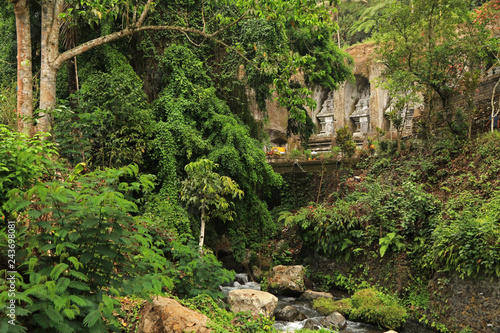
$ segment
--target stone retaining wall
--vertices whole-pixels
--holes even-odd
[[[500,333],[500,279],[496,278],[482,279],[470,279],[472,278],[461,279],[456,276],[449,276],[437,274],[429,283],[431,311],[438,312],[442,323],[453,330],[452,332],[459,332],[468,327],[474,332],[485,333]]]

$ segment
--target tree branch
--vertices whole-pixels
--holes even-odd
[[[149,9],[149,7],[151,4],[153,0],[148,0],[141,15],[139,19],[135,25],[136,28],[140,28],[144,22],[148,13]]]
[[[220,33],[224,31],[229,29],[230,28],[234,25],[241,21],[242,19],[246,18],[246,13],[248,12],[244,12],[240,17],[227,26],[220,29],[212,34],[210,35],[213,37],[217,36]]]
[[[214,37],[222,30],[220,30],[213,34],[207,34],[207,33],[196,29],[179,27],[180,26],[144,26],[142,27],[137,27],[127,28],[117,32],[88,41],[62,53],[53,61],[52,66],[58,68],[67,60],[83,53],[98,46],[129,36],[133,34],[145,31],[177,31],[186,34],[193,34],[201,36],[211,40],[235,52],[259,71],[261,69],[254,64],[244,55],[239,51],[233,47]],[[236,22],[224,28],[227,29],[236,23]]]

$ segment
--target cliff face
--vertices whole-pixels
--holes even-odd
[[[321,87],[316,87],[313,91],[317,106],[314,110],[307,111],[317,126],[317,134],[310,138],[311,149],[318,151],[329,151],[335,138],[335,130],[347,125],[354,134],[354,138],[361,146],[367,137],[375,137],[377,128],[384,130],[389,137],[394,136],[395,132],[385,114],[390,106],[388,91],[380,86],[383,65],[376,61],[374,53],[375,45],[371,43],[365,43],[352,46],[346,50],[353,57],[355,65],[353,71],[355,80],[351,82],[345,82],[335,91],[327,90]],[[297,148],[300,143],[296,137],[286,138],[287,119],[288,115],[286,110],[277,106],[273,99],[267,102],[268,119],[264,129],[269,133],[271,146],[285,146],[289,149]],[[500,77],[500,68],[495,68],[486,73],[475,97],[476,105],[479,111],[473,125],[477,131],[485,131],[491,110],[490,102],[493,86]],[[417,105],[410,109],[407,113],[404,135],[412,134],[412,120],[421,114],[424,107]],[[263,115],[253,106],[253,111],[255,119],[262,119]],[[459,95],[455,101],[457,107],[463,106],[464,102]],[[496,94],[500,95],[499,88]]]

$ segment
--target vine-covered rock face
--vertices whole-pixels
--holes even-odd
[[[278,295],[291,296],[296,297],[301,295],[305,290],[305,286],[304,282],[305,272],[304,267],[300,265],[288,266],[279,265],[272,268],[268,276],[268,290],[272,293]]]
[[[207,326],[208,317],[195,311],[183,306],[176,300],[164,297],[158,297],[153,302],[146,305],[142,312],[141,321],[139,325],[139,333],[158,333],[163,332],[180,333],[190,329],[190,332],[203,333],[207,333],[211,331]]]
[[[273,316],[278,302],[278,298],[270,293],[251,289],[239,289],[230,291],[228,295],[227,301],[231,309],[235,313],[245,311],[249,311],[255,315],[263,314],[264,316],[269,317]]]

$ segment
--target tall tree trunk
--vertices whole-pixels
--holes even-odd
[[[47,132],[50,130],[50,121],[47,114],[56,106],[56,80],[57,72],[60,66],[60,62],[55,62],[58,56],[60,20],[59,15],[62,11],[64,0],[42,0],[42,21],[41,60],[40,83],[40,104],[39,108],[43,110],[40,116],[37,130]]]
[[[31,46],[30,14],[28,0],[18,0],[13,2],[16,21],[17,45],[17,98],[18,130],[23,133],[30,134],[32,121],[31,120],[33,113],[33,99],[32,97],[33,85]]]
[[[201,226],[200,231],[199,246],[199,250],[201,254],[203,250],[202,250],[204,242],[205,234],[205,207],[201,207]]]

